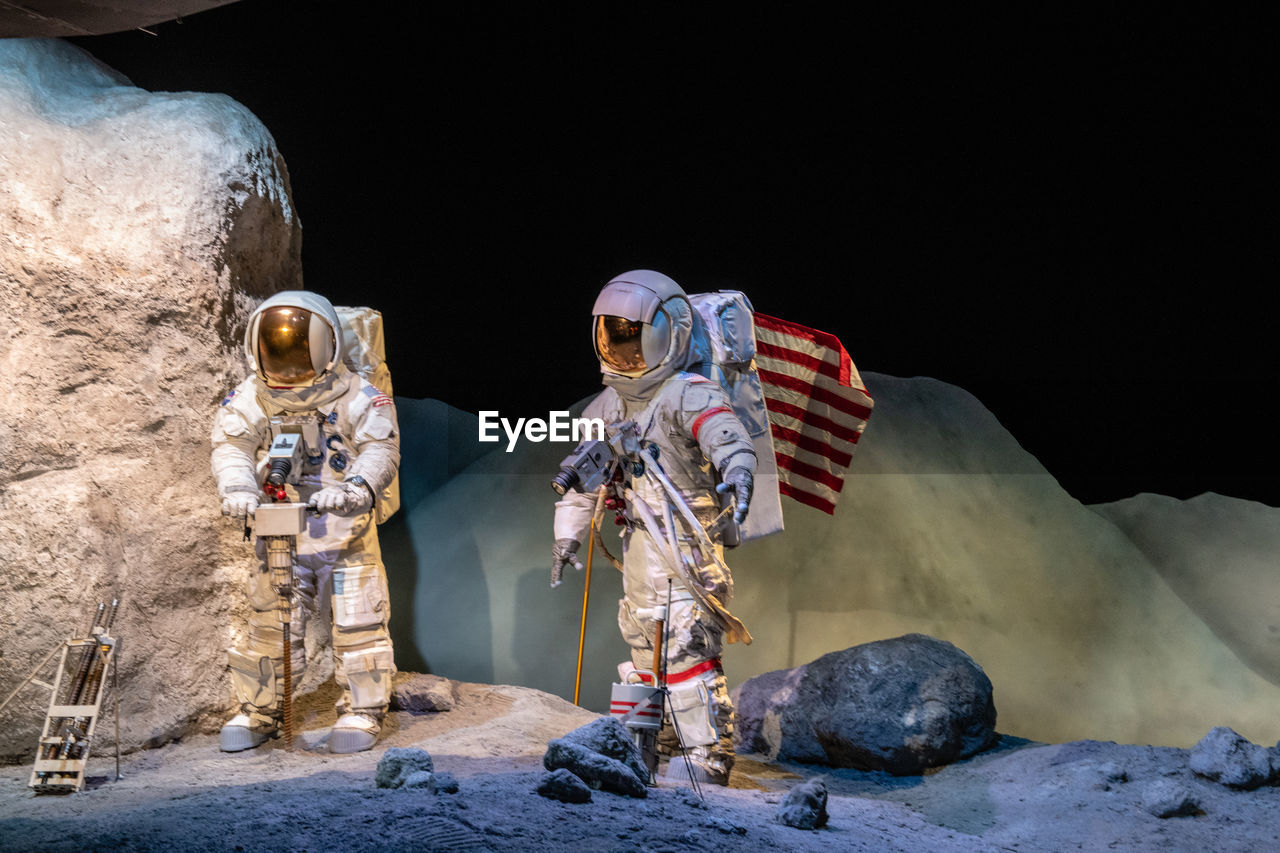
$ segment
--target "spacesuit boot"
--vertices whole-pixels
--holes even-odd
[[[219,735],[220,750],[224,752],[237,752],[257,747],[280,734],[280,725],[278,719],[242,711],[231,718],[221,729]]]
[[[376,743],[380,730],[380,724],[373,716],[359,713],[349,713],[341,716],[334,725],[328,741],[329,751],[336,754],[345,754],[358,752],[370,749]]]
[[[262,615],[255,612],[251,618],[251,627],[246,649],[229,649],[228,656],[232,687],[240,709],[222,728],[219,735],[220,749],[224,752],[236,752],[254,748],[281,734],[281,708],[277,692],[279,685],[278,671],[282,664],[273,660],[270,654],[273,650],[270,637],[264,642],[261,630]],[[301,664],[305,659],[299,642],[293,664]]]

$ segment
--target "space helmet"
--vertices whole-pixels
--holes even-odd
[[[688,360],[692,330],[692,308],[683,289],[667,275],[650,270],[633,270],[614,277],[602,289],[593,306],[593,346],[607,379],[661,379],[685,367]]]
[[[271,387],[306,387],[316,384],[332,371],[342,352],[341,324],[331,303],[324,297],[311,291],[281,291],[264,301],[250,317],[245,335],[245,351],[251,370]]]

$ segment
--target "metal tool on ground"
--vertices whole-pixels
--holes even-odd
[[[118,667],[116,663],[120,642],[111,632],[119,608],[119,598],[109,604],[100,603],[88,629],[82,636],[68,638],[38,665],[21,687],[30,682],[48,688],[52,694],[39,741],[29,785],[37,793],[73,793],[82,790],[85,784],[85,772],[103,701],[109,691],[115,695],[116,737],[116,778],[119,779]],[[57,674],[52,685],[35,678],[49,660],[60,651]],[[5,704],[16,694],[16,690],[6,699]],[[110,686],[107,679],[109,668],[111,673]]]

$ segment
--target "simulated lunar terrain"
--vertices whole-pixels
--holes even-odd
[[[379,745],[365,754],[329,755],[323,745],[337,688],[329,681],[299,700],[301,730],[288,750],[279,739],[247,753],[220,754],[215,735],[201,735],[123,756],[119,780],[108,742],[90,763],[89,787],[75,795],[35,795],[26,786],[30,768],[11,766],[0,771],[0,849],[8,851],[418,851],[874,851],[1037,851],[1094,850],[1261,851],[1280,848],[1280,787],[1236,791],[1192,773],[1187,750],[1092,741],[1047,744],[1006,736],[985,753],[923,775],[907,776],[768,761],[761,756],[740,755],[729,789],[663,780],[642,799],[595,790],[587,803],[569,804],[537,794],[547,742],[595,719],[596,715],[553,696],[525,687],[454,683],[455,707],[442,712],[392,712]],[[427,788],[378,788],[375,781],[379,762],[391,748],[417,748],[430,752],[436,772],[456,778],[457,791],[435,793]],[[818,830],[796,829],[776,821],[779,806],[789,789],[816,778],[826,787],[828,823]],[[1181,816],[1157,817],[1161,809],[1182,810]]]

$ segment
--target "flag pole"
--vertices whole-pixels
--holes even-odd
[[[575,678],[574,697],[574,704],[579,706],[579,700],[586,626],[588,610],[588,602],[596,524],[596,518],[593,517],[590,527],[587,557],[585,571],[583,599]]]

